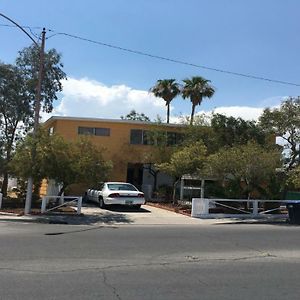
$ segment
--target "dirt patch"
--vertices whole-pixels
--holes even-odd
[[[188,205],[178,204],[169,203],[159,202],[147,202],[147,205],[159,208],[168,210],[173,212],[182,214],[187,216],[191,216],[191,207],[187,206]]]

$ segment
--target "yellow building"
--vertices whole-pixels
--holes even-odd
[[[76,140],[79,136],[88,135],[94,144],[105,149],[103,153],[104,158],[113,162],[113,169],[109,180],[114,181],[125,181],[135,184],[138,188],[145,189],[145,186],[149,187],[154,185],[154,179],[149,170],[149,166],[156,162],[155,152],[158,148],[153,145],[156,143],[153,138],[157,133],[164,137],[169,149],[173,148],[171,146],[179,143],[182,135],[183,125],[173,124],[161,124],[129,120],[119,120],[90,118],[68,117],[53,116],[44,123],[45,128],[51,133],[55,133],[60,135],[69,141]],[[164,184],[171,184],[171,179],[167,175],[159,174],[157,180],[157,186]]]

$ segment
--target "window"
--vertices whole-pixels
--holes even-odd
[[[167,144],[168,146],[175,145],[176,143],[176,132],[167,132]]]
[[[50,136],[54,134],[54,127],[50,127],[48,131]]]
[[[133,191],[137,191],[137,190],[133,185],[129,184],[125,184],[119,183],[121,184],[107,184],[108,189],[111,190],[118,190]]]
[[[130,144],[143,145],[163,145],[170,146],[178,144],[180,144],[182,140],[182,134],[174,132],[154,131],[145,130],[137,129],[132,129],[130,133]]]
[[[88,127],[78,127],[78,134],[87,135],[93,135],[94,133],[94,128]]]
[[[146,130],[144,130],[143,133],[143,144],[146,145],[154,145],[154,137],[153,132]]]
[[[130,144],[143,144],[143,130],[137,129],[132,129],[130,135]]]
[[[183,137],[181,133],[173,132],[167,132],[167,145],[169,146],[176,145],[181,143],[183,139]]]
[[[102,128],[84,127],[78,127],[78,134],[83,135],[88,135],[105,136],[110,136],[110,128]]]
[[[95,135],[98,136],[110,136],[110,128],[95,128]]]

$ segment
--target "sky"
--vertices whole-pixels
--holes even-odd
[[[197,113],[208,113],[215,112],[247,119],[257,119],[265,107],[277,107],[286,96],[300,96],[300,66],[299,62],[300,44],[299,0],[175,0],[88,0],[84,1],[58,0],[47,1],[43,0],[0,0],[0,12],[21,25],[33,27],[28,31],[34,37],[40,35],[42,26],[46,28],[46,50],[54,48],[62,54],[62,60],[68,80],[63,82],[63,90],[55,104],[53,115],[101,118],[119,118],[134,109],[139,113],[144,113],[153,120],[159,115],[164,119],[166,115],[165,102],[148,92],[158,79],[174,78],[180,83],[183,79],[199,76],[209,79],[216,90],[215,95],[210,99],[204,99],[201,105],[196,108]],[[31,41],[20,29],[4,26],[12,23],[0,17],[0,62],[13,63],[22,48],[30,46]],[[181,116],[189,115],[191,111],[191,102],[178,97],[171,103],[171,121],[175,122]],[[59,32],[70,34],[94,41],[188,63],[181,64],[136,54],[62,35],[53,35]],[[293,83],[299,86],[254,79],[211,70],[206,68],[216,69]],[[44,120],[50,117],[50,114],[43,114]],[[207,67],[207,68],[196,67],[189,64]]]

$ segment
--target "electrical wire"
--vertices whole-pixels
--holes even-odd
[[[272,79],[264,77],[230,71],[217,68],[214,68],[203,65],[196,64],[175,59],[169,58],[148,53],[136,50],[134,50],[102,42],[93,40],[75,35],[67,33],[61,32],[56,32],[52,30],[48,30],[55,33],[51,37],[59,35],[62,35],[76,39],[77,39],[92,43],[111,48],[131,53],[149,57],[153,58],[167,61],[175,63],[194,67],[208,70],[228,74],[243,77],[259,80],[288,85],[296,86],[300,87],[300,84],[280,80]]]
[[[274,83],[287,85],[300,87],[300,84],[291,82],[273,79],[265,77],[248,74],[231,71],[207,66],[193,63],[171,58],[166,57],[131,49],[123,47],[94,40],[76,35],[68,33],[62,32],[58,32],[51,29],[47,29],[48,32],[52,32],[53,34],[46,38],[49,39],[53,37],[60,35],[75,39],[76,39],[106,47],[107,47],[126,52],[139,55],[170,62],[183,65],[199,68],[203,69],[236,76],[253,79],[270,82]],[[22,26],[22,27],[32,29],[43,29],[41,27]],[[0,26],[15,27],[14,25],[0,24]]]
[[[32,29],[42,30],[43,28],[44,27],[32,26],[25,26],[21,25],[22,28],[30,29],[34,30]],[[9,24],[0,24],[1,27],[10,27],[14,28],[18,26],[10,24]]]

